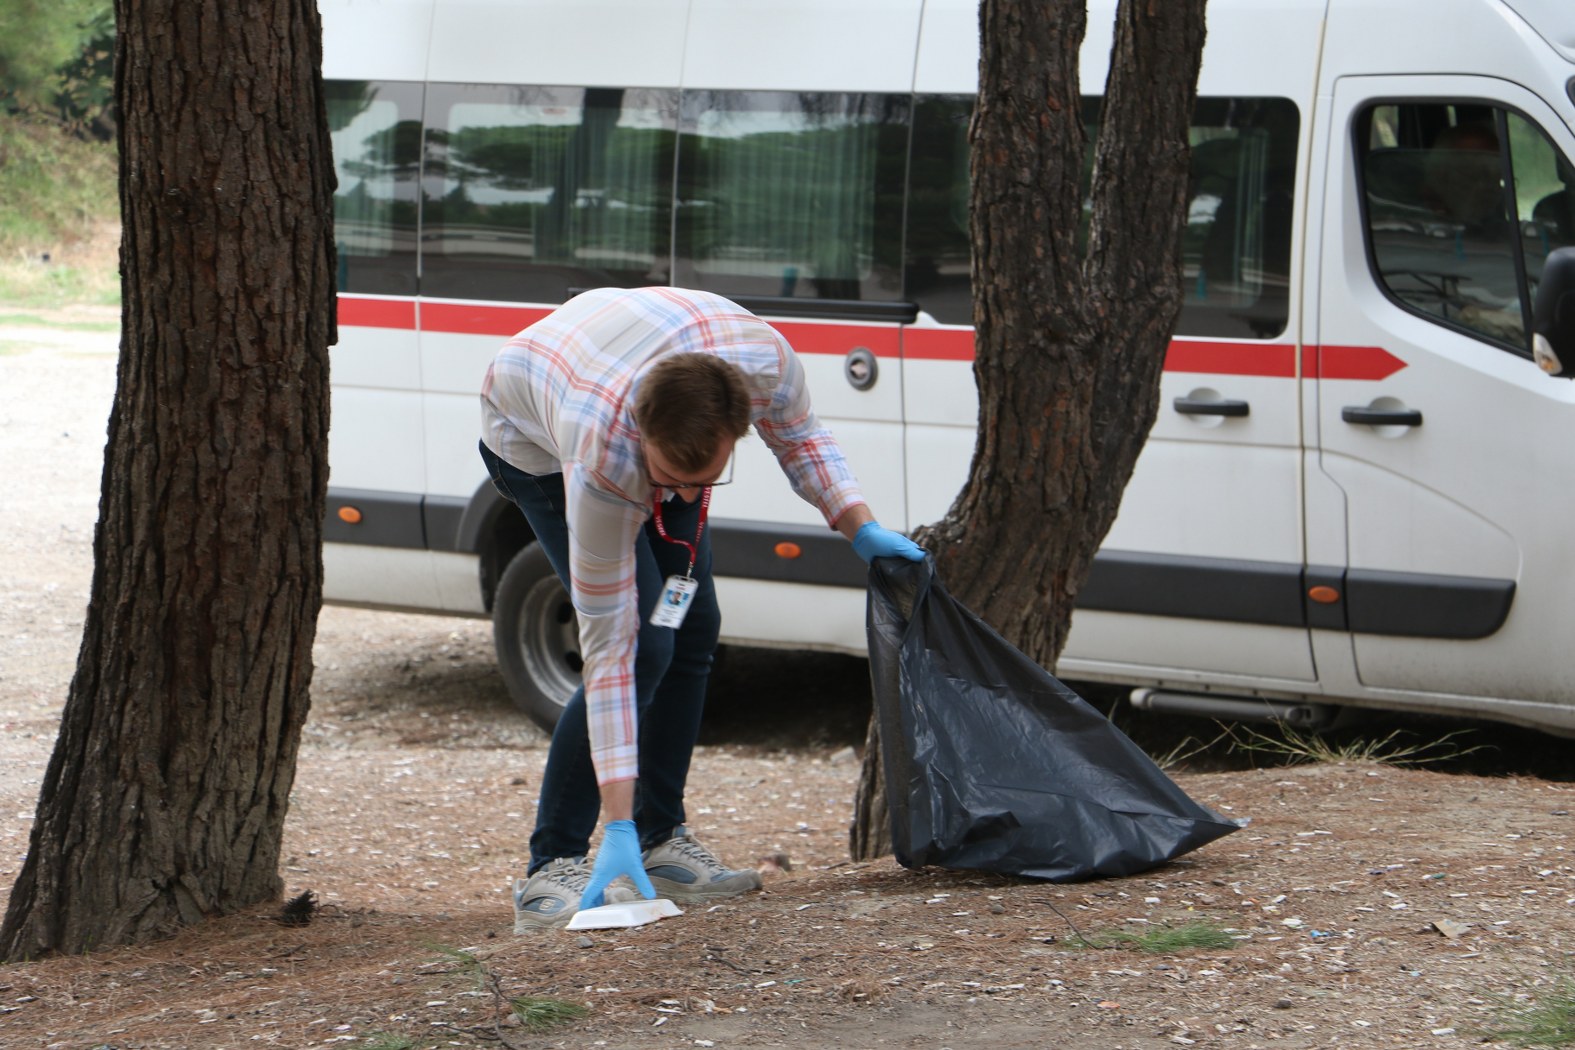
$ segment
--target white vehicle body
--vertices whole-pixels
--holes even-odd
[[[1203,711],[1219,697],[1466,714],[1575,735],[1575,666],[1562,660],[1566,624],[1575,619],[1575,546],[1565,537],[1575,464],[1559,451],[1575,429],[1575,386],[1534,365],[1524,330],[1480,318],[1503,301],[1522,323],[1546,251],[1569,244],[1575,146],[1575,5],[1556,0],[1211,0],[1196,122],[1184,313],[1162,379],[1161,412],[1078,608],[1059,675],[1142,686]],[[480,378],[502,341],[586,286],[651,283],[703,287],[734,297],[780,327],[804,358],[817,411],[841,441],[883,525],[908,530],[943,516],[967,475],[977,422],[967,290],[965,117],[977,83],[977,5],[963,0],[579,0],[322,0],[339,188],[341,291],[334,358],[327,600],[487,617],[504,568],[530,538],[492,491],[477,453]],[[760,442],[745,439],[734,485],[716,491],[712,512],[725,641],[864,652],[863,566],[788,487]],[[1477,251],[1472,228],[1410,200],[1407,178],[1433,171],[1420,150],[1445,125],[1494,127],[1514,224],[1502,251]],[[1114,4],[1093,3],[1081,62],[1086,97],[1103,90]]]

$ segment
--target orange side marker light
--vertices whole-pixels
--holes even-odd
[[[1322,604],[1332,604],[1340,601],[1340,592],[1332,586],[1320,585],[1309,589],[1308,596],[1312,601]]]
[[[792,542],[785,541],[777,543],[774,547],[774,553],[780,558],[791,560],[799,557],[802,553],[801,547],[797,544]]]
[[[349,524],[359,524],[362,520],[363,516],[360,510],[352,506],[347,505],[339,508],[337,512],[339,519]]]

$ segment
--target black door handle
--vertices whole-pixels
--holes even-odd
[[[1344,406],[1341,411],[1341,419],[1347,423],[1380,426],[1420,426],[1423,421],[1422,412],[1414,409],[1400,409],[1394,410],[1376,409],[1363,406]]]
[[[1183,397],[1176,397],[1172,406],[1179,414],[1198,416],[1244,417],[1249,415],[1249,403],[1241,400],[1202,400]]]

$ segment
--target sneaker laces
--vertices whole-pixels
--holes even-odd
[[[695,860],[714,874],[723,874],[731,872],[715,855],[693,838],[686,834],[673,839],[664,845],[685,858]]]
[[[583,892],[591,877],[591,872],[585,863],[585,857],[576,858],[559,858],[550,862],[533,876],[542,878],[547,882],[574,892]]]

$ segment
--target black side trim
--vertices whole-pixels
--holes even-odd
[[[323,533],[323,542],[415,549],[424,549],[428,546],[422,511],[423,497],[416,495],[353,489],[330,489],[327,495],[327,505]],[[354,524],[344,521],[339,515],[340,509],[350,506],[361,513],[360,521]]]
[[[1443,575],[1400,573],[1366,569],[1351,569],[1346,572],[1345,590],[1349,628],[1356,633],[1439,638],[1472,639],[1487,637],[1497,631],[1508,617],[1517,584],[1512,580]]]
[[[867,567],[841,535],[826,528],[809,526],[765,525],[749,522],[712,519],[713,575],[800,583],[863,588],[867,586]],[[787,559],[776,555],[775,546],[783,542],[795,543],[802,551],[797,558]]]
[[[1076,608],[1148,615],[1232,621],[1302,628],[1306,623],[1302,599],[1302,567],[1298,565],[1241,560],[1147,554],[1119,551],[1102,551],[1097,554],[1090,575],[1078,596]]]
[[[472,498],[437,496],[426,496],[423,505],[423,517],[428,545],[431,549],[441,551],[464,551],[473,552],[478,548],[461,546],[461,531],[467,511],[476,501]],[[489,482],[487,489],[492,490]]]
[[[1076,603],[1080,609],[1396,636],[1459,639],[1485,638],[1500,629],[1508,617],[1517,586],[1513,580],[1322,566],[1101,550]],[[510,506],[487,483],[470,499],[339,489],[329,491],[324,542],[478,553],[490,523]],[[840,534],[820,527],[764,524],[719,518],[711,523],[715,575],[719,576],[857,588],[866,587],[867,569]],[[1314,602],[1308,594],[1315,587],[1329,588],[1338,597],[1332,602]],[[361,522],[350,525],[337,515],[347,505],[361,511]],[[775,548],[784,541],[798,545],[797,558],[781,558]]]

